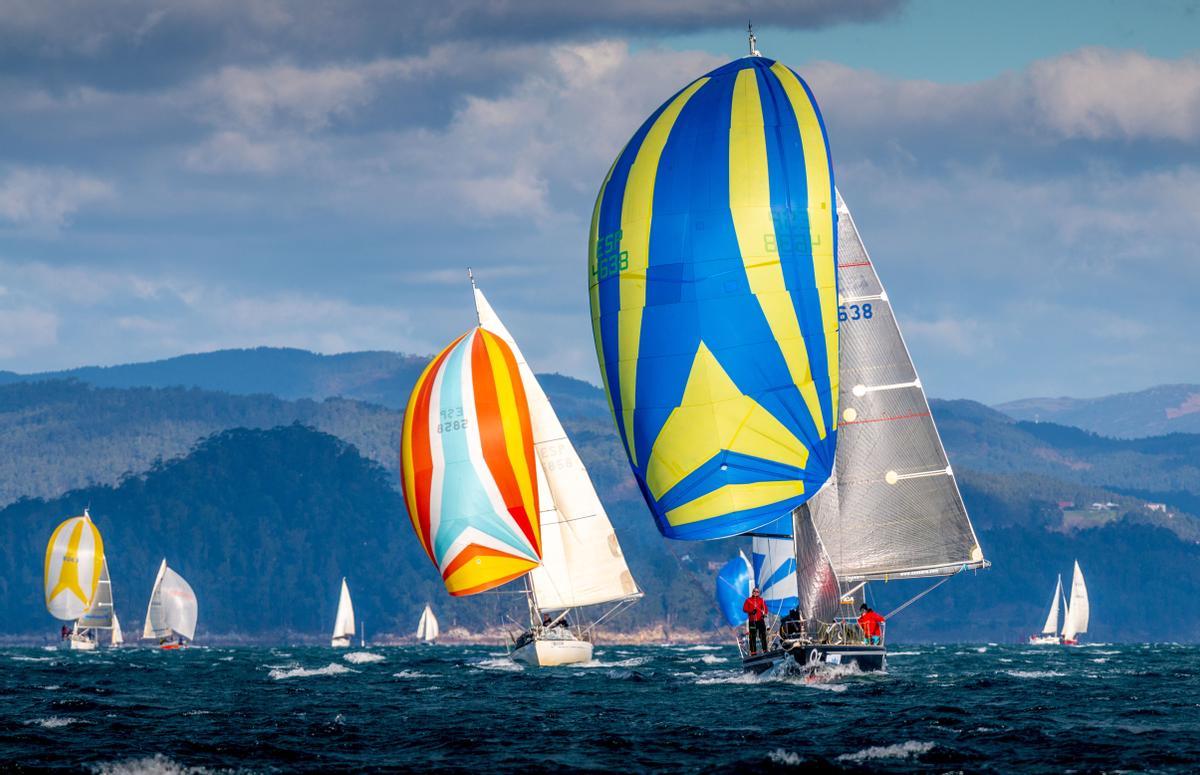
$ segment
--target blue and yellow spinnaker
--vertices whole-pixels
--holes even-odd
[[[824,125],[812,92],[792,70],[767,58],[746,56],[693,81],[651,115],[617,157],[601,187],[593,214],[589,255],[591,310],[599,365],[617,427],[644,496],[664,537],[711,540],[761,528],[807,500],[828,479],[834,462],[838,381],[837,254],[833,172]]]

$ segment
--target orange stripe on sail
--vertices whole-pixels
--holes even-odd
[[[523,461],[513,460],[509,453],[505,426],[514,422],[514,409],[519,415],[521,407],[502,406],[498,393],[494,371],[497,367],[490,358],[488,342],[484,338],[495,337],[483,329],[477,329],[478,335],[472,345],[471,356],[473,391],[478,419],[478,431],[484,460],[511,516],[534,549],[538,548],[537,536],[533,532],[528,505],[522,495],[516,466]]]

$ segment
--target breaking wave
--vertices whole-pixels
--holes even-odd
[[[288,668],[278,668],[270,670],[269,677],[275,680],[281,680],[294,678],[320,676],[330,676],[357,672],[338,663],[331,663],[325,667],[312,669],[300,667]]]
[[[384,661],[385,657],[382,655],[369,652],[363,652],[351,652],[343,655],[343,659],[347,662],[354,664],[363,664],[374,663]]]
[[[922,755],[931,751],[935,745],[931,742],[922,742],[910,740],[900,744],[870,747],[851,754],[843,754],[836,758],[841,761],[848,761],[860,763],[871,760],[882,759],[906,759]]]

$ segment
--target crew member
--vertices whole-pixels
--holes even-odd
[[[857,621],[864,635],[864,641],[872,645],[880,645],[882,638],[882,630],[881,625],[885,622],[885,618],[873,610],[865,603],[860,606],[861,614]]]
[[[768,647],[766,624],[765,620],[768,610],[765,601],[761,596],[759,588],[754,588],[750,597],[746,599],[743,605],[743,610],[748,616],[748,636],[751,656],[757,655],[756,638],[761,641],[763,650],[767,651]]]

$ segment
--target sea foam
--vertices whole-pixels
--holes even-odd
[[[270,678],[280,680],[303,677],[328,676],[358,672],[337,663],[332,663],[322,668],[309,669],[301,667],[272,669],[269,674]]]
[[[383,655],[367,652],[358,651],[360,652],[351,652],[343,655],[343,659],[348,662],[354,664],[365,664],[379,662],[385,659]]]
[[[869,760],[884,759],[905,759],[927,753],[935,746],[932,742],[910,741],[899,744],[870,747],[851,754],[844,754],[837,757],[841,761],[864,762]]]

